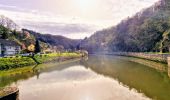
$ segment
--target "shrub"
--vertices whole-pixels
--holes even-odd
[[[26,57],[21,57],[23,58],[19,57],[15,57],[17,58],[0,58],[0,70],[6,70],[7,69],[16,68],[20,67],[27,66],[35,64],[34,60],[32,58]]]

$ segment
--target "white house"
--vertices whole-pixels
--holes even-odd
[[[0,56],[10,56],[15,55],[19,53],[20,53],[21,49],[21,46],[15,42],[13,41],[2,39],[0,39]]]

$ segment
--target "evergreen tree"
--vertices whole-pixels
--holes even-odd
[[[35,53],[37,53],[41,52],[41,49],[40,44],[38,39],[36,39],[35,49]]]
[[[8,39],[9,29],[1,25],[0,28],[0,32],[2,40],[3,39]]]
[[[17,34],[16,30],[13,30],[12,32],[15,37]]]

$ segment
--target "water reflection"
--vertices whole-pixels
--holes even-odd
[[[17,74],[13,75],[1,76],[0,77],[0,87],[4,87],[9,86],[14,83],[17,84],[18,81],[21,80],[25,80],[29,79],[29,78],[34,76],[34,73],[32,72],[28,72],[26,73]]]
[[[168,75],[170,79],[170,66],[168,66]]]
[[[1,88],[15,84],[16,84],[20,81],[28,80],[30,78],[36,76],[38,80],[39,78],[41,73],[46,73],[57,70],[61,70],[67,67],[69,67],[73,65],[75,65],[79,63],[79,60],[75,59],[77,60],[70,61],[65,63],[55,63],[41,64],[37,66],[37,65],[35,66],[25,67],[23,71],[23,68],[20,69],[20,68],[13,71],[14,70],[10,71],[0,71],[0,88]],[[11,75],[11,72],[13,72],[16,71],[16,73],[12,73]],[[59,67],[56,67],[57,66]]]
[[[167,64],[165,64],[157,62],[146,60],[132,57],[124,57],[120,58],[123,59],[127,60],[141,64],[155,69],[161,72],[167,72],[168,71],[168,67]]]
[[[135,59],[123,57],[103,56],[90,56],[89,58],[81,59],[83,60],[64,63],[52,63],[44,64],[34,67],[33,70],[28,73],[22,73],[17,75],[0,77],[0,87],[8,86],[12,84],[18,85],[20,92],[20,100],[53,100],[54,98],[58,100],[149,100],[149,98],[157,100],[169,100],[170,96],[170,79],[168,76],[169,73],[166,65],[162,64],[139,59]]]
[[[60,100],[107,100],[114,100],[112,99],[121,100],[128,100],[126,99],[133,100],[137,100],[135,99],[142,100],[150,100],[142,94],[137,93],[135,90],[129,90],[128,87],[125,87],[121,85],[117,81],[99,74],[97,74],[93,71],[92,70],[81,65],[76,65],[68,68],[63,69],[59,71],[54,71],[49,74],[47,73],[42,73],[38,81],[35,77],[34,77],[26,81],[20,83],[19,87],[20,89],[21,100],[51,100],[55,98],[55,99]]]
[[[126,86],[128,86],[130,90],[131,89],[136,89],[139,93],[143,93],[147,96],[153,99],[160,100],[169,100],[170,96],[170,80],[166,72],[160,72],[154,69],[147,66],[145,66],[141,64],[129,61],[128,59],[122,59],[122,57],[100,56],[102,57],[90,57],[88,61],[83,64],[86,66],[90,66],[91,69],[96,72],[115,79],[116,80],[117,80]],[[104,62],[106,63],[103,63]]]

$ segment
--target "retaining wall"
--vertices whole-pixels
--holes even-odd
[[[140,53],[126,52],[117,52],[112,54],[122,56],[128,56],[141,58],[150,60],[155,61],[166,63],[168,63],[168,57],[170,57],[170,54],[156,54],[144,53]]]
[[[19,100],[19,92],[18,88],[7,88],[10,89],[10,93],[7,94],[1,97],[0,96],[0,100]],[[4,90],[4,92],[5,92],[5,91]]]

